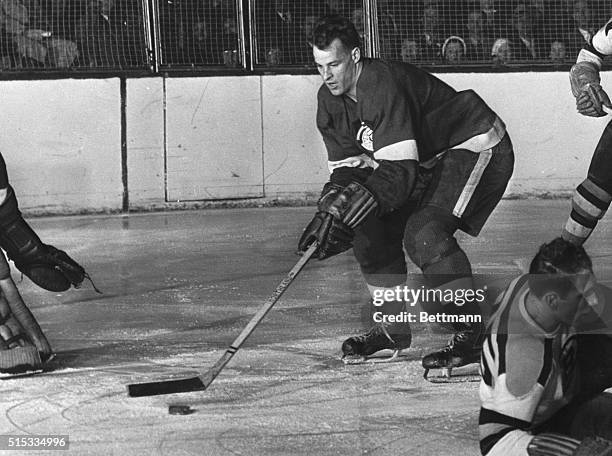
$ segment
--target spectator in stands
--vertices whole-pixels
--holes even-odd
[[[113,67],[126,68],[132,66],[141,65],[146,62],[143,49],[137,45],[145,42],[140,35],[139,20],[134,11],[122,8],[123,4],[117,6],[114,0],[89,0],[86,4],[85,12],[79,19],[76,34],[81,56],[80,60],[85,66],[109,68]]]
[[[461,63],[464,61],[466,53],[466,45],[464,41],[461,37],[457,36],[451,36],[445,40],[442,47],[442,54],[444,62],[450,64],[456,65]]]
[[[400,55],[403,62],[412,63],[417,62],[419,58],[418,51],[418,45],[416,40],[409,38],[405,38],[401,43]]]
[[[441,19],[439,7],[436,1],[429,0],[424,6],[421,16],[421,27],[419,37],[419,56],[422,61],[432,63],[441,60],[441,51],[443,40],[443,24]]]
[[[566,59],[566,46],[564,42],[560,40],[553,40],[550,45],[549,58],[552,62],[557,63],[563,63]]]
[[[309,11],[304,14],[300,20],[300,38],[299,45],[296,50],[296,59],[295,63],[298,63],[306,65],[314,65],[312,53],[312,34],[315,26],[320,15],[310,11]]]
[[[394,13],[390,10],[389,0],[378,0],[377,4],[378,20],[379,47],[380,51],[380,58],[385,59],[399,59],[399,38],[401,35]]]
[[[465,41],[466,47],[466,60],[471,61],[481,61],[486,60],[489,58],[494,39],[493,37],[489,37],[485,32],[484,25],[484,19],[480,10],[473,10],[468,13],[466,26],[467,32]]]
[[[5,0],[0,3],[0,22],[7,45],[9,41],[14,52],[6,56],[10,59],[16,59],[15,66],[65,68],[71,66],[78,55],[78,51],[74,42],[59,37],[55,37],[45,21],[38,2],[30,2],[26,4],[19,0]],[[8,60],[4,59],[6,64]]]
[[[357,31],[362,42],[364,42],[365,35],[364,22],[364,13],[362,7],[357,7],[352,10],[349,18],[354,25]]]
[[[505,65],[513,59],[511,45],[508,39],[504,38],[500,38],[495,41],[491,51],[491,54],[493,58],[493,62],[500,65]]]
[[[572,5],[572,24],[566,32],[564,39],[567,44],[567,51],[570,56],[575,57],[583,46],[589,41],[598,28],[594,23],[593,15],[590,2],[589,0],[575,0]]]
[[[507,21],[505,20],[503,12],[497,9],[493,0],[480,0],[480,9],[483,20],[483,27],[485,36],[493,42],[497,39],[508,34],[508,30]]]
[[[543,41],[539,35],[538,30],[535,23],[536,19],[534,12],[527,3],[520,3],[514,8],[511,21],[512,27],[511,43],[512,47],[512,55],[515,60],[531,60],[540,58],[544,56],[542,45]]]
[[[222,49],[223,61],[226,66],[231,67],[237,66],[239,62],[238,59],[238,32],[235,15],[230,15],[231,12],[227,12],[223,19],[223,28],[221,36],[220,48]]]
[[[281,64],[281,59],[280,57],[281,53],[281,49],[277,47],[267,48],[265,58],[265,62],[267,66],[277,66]]]
[[[257,22],[257,27],[258,59],[261,63],[262,58],[267,65],[271,64],[271,56],[267,55],[269,51],[273,49],[278,50],[278,58],[274,57],[273,60],[278,62],[278,64],[288,64],[295,61],[299,40],[299,27],[294,9],[294,3],[289,0],[271,0],[267,3],[263,2]]]

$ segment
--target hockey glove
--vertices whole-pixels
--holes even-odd
[[[59,292],[68,290],[72,284],[77,289],[86,277],[90,279],[84,268],[71,258],[65,252],[50,245],[43,244],[38,236],[22,217],[13,190],[9,187],[6,199],[0,207],[0,246],[6,251],[7,255],[15,264],[18,269],[40,287],[50,291]]]
[[[552,433],[543,433],[534,436],[530,442],[527,449],[529,456],[612,456],[612,442],[602,438],[596,437],[587,437],[581,441],[560,434]]]
[[[597,117],[601,117],[607,115],[602,106],[612,107],[612,104],[608,96],[601,86],[600,82],[599,69],[596,64],[590,61],[580,61],[573,65],[570,71],[570,81],[572,92],[576,99],[576,105],[579,113],[586,116]]]
[[[320,244],[316,253],[319,261],[343,252],[351,248],[354,235],[353,229],[359,225],[372,210],[376,208],[377,204],[369,190],[357,183],[353,182],[343,189],[333,184],[327,184],[319,201],[318,211],[303,233],[298,244],[298,250],[305,251],[315,240]]]

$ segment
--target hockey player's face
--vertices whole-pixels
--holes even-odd
[[[574,289],[562,298],[562,302],[559,306],[558,315],[560,320],[566,324],[570,324],[586,314],[587,314],[592,305],[591,300],[594,297],[596,281],[593,274],[588,270],[583,273],[577,274],[573,281]]]
[[[313,49],[313,55],[318,71],[327,87],[334,96],[339,96],[347,93],[355,88],[357,80],[357,64],[360,59],[360,52],[358,47],[350,51],[339,39],[335,39],[328,47],[322,50],[314,46]]]

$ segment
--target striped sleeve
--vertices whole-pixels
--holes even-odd
[[[607,211],[612,200],[612,195],[611,195],[588,178],[576,188],[572,198],[572,209],[569,217],[567,220],[562,233],[562,237],[566,240],[575,244],[581,245],[587,240],[599,221]]]
[[[551,372],[552,350],[552,339],[540,339],[524,334],[518,334],[516,329],[512,327],[511,311],[517,307],[516,302],[527,281],[527,275],[513,282],[505,293],[493,317],[489,333],[483,345],[481,364],[482,378],[479,391],[481,406],[479,421],[480,447],[483,455],[492,456],[527,456],[527,446],[532,437],[528,432]]]

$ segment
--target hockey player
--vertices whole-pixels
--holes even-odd
[[[409,64],[364,58],[357,33],[352,23],[338,16],[329,16],[318,22],[313,35],[313,55],[323,83],[318,93],[317,125],[327,148],[330,178],[323,188],[316,213],[299,240],[299,249],[303,251],[315,240],[319,243],[318,258],[322,260],[352,247],[371,294],[405,285],[407,269],[404,251],[421,270],[429,287],[447,290],[474,289],[471,264],[453,235],[459,229],[476,236],[502,196],[513,169],[513,150],[503,122],[473,90],[457,92],[439,79]],[[400,350],[411,346],[411,336],[407,323],[390,323],[374,324],[366,334],[347,339],[342,347],[345,357],[362,359],[382,349]],[[423,358],[425,369],[454,367],[478,361],[482,323],[456,323],[454,336],[447,347]],[[429,312],[443,312],[450,315],[481,314],[476,302],[461,305],[427,302]],[[386,299],[381,309],[383,315],[399,314],[405,306],[401,299]]]
[[[40,287],[52,291],[66,291],[72,286],[79,287],[85,278],[89,278],[84,269],[64,252],[50,245],[44,244],[22,217],[12,188],[9,184],[5,161],[0,153],[0,245],[18,269]],[[10,270],[4,254],[0,251],[0,374],[15,374],[40,370],[45,362],[52,358],[52,350],[34,317],[24,303],[10,275]]]
[[[563,238],[579,245],[583,244],[591,234],[597,223],[605,214],[612,200],[612,121],[605,128],[593,154],[586,179],[577,187],[572,200],[572,209],[562,233]],[[601,86],[599,74],[604,56],[612,54],[612,19],[594,35],[589,43],[579,52],[576,62],[570,70],[570,80],[572,92],[576,99],[577,110],[582,115],[594,117],[606,116],[605,107],[612,109],[612,105],[608,96]]]
[[[585,456],[612,455],[612,396],[604,391],[612,385],[612,335],[607,321],[601,314],[590,259],[582,247],[558,238],[542,246],[530,265],[530,272],[514,280],[500,297],[496,310],[490,321],[482,352],[480,394],[481,406],[479,422],[481,452],[488,456]]]

